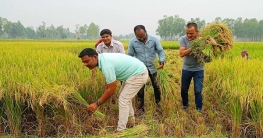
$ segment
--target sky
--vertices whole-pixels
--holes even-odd
[[[74,32],[76,23],[82,26],[85,24],[89,25],[92,22],[99,26],[100,30],[105,29],[110,29],[115,36],[122,34],[124,35],[132,33],[134,26],[141,24],[145,26],[148,33],[154,35],[156,34],[156,30],[158,27],[158,20],[162,19],[164,15],[171,16],[177,15],[182,18],[188,21],[192,18],[199,18],[208,22],[212,22],[216,17],[237,19],[239,17],[251,19],[255,18],[259,20],[263,20],[263,0],[0,0],[0,17],[5,18],[10,21],[15,22],[20,21],[25,27],[32,26],[35,28],[45,22],[47,27],[53,24],[55,27],[63,25],[64,28],[69,28],[71,32]]]

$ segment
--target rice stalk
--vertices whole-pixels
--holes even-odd
[[[158,70],[157,77],[159,85],[161,91],[164,95],[169,97],[169,95],[173,95],[173,92],[177,91],[176,90],[175,85],[176,87],[176,85],[172,79],[173,78],[170,78],[166,71],[162,70],[164,69],[159,69],[161,70]]]
[[[219,22],[221,23],[211,23],[206,26],[203,29],[202,28],[200,33],[202,37],[206,38],[210,37],[214,38],[218,45],[222,53],[223,52],[224,52],[233,48],[233,36],[232,32],[224,22]]]
[[[83,99],[81,95],[77,92],[76,92],[71,94],[72,98],[73,99],[77,102],[87,107],[88,106],[90,105],[84,100],[86,99]],[[94,114],[98,117],[102,119],[106,116],[102,113],[98,111],[95,111]]]
[[[5,113],[7,117],[8,121],[8,123],[10,130],[12,134],[19,135],[21,131],[21,116],[22,112],[21,110],[20,103],[19,103],[13,99],[13,98],[9,96],[6,96],[2,99],[4,99],[5,107]]]
[[[225,23],[210,23],[202,29],[201,28],[200,35],[201,37],[190,42],[190,46],[192,50],[191,54],[193,54],[197,59],[199,63],[207,63],[213,61],[211,60],[217,56],[215,55],[222,54],[228,50],[232,49],[233,45],[233,36],[232,32]],[[212,46],[212,44],[208,40],[212,38],[214,38],[217,43],[217,46]],[[219,48],[220,51],[216,50]]]

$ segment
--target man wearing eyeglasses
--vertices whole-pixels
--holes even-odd
[[[165,57],[164,50],[160,42],[157,38],[152,36],[148,34],[144,26],[142,25],[138,25],[134,27],[134,32],[136,37],[130,40],[129,46],[128,49],[128,55],[133,56],[134,56],[144,63],[147,68],[149,73],[148,73],[151,80],[154,91],[156,107],[156,112],[161,112],[160,102],[161,100],[161,92],[157,80],[157,69],[161,69],[163,68],[165,60]],[[144,106],[144,92],[145,84],[140,90],[137,95],[137,100],[139,103],[136,114],[138,115],[142,115],[145,111]],[[156,68],[153,62],[156,58],[156,53],[157,53],[159,57],[159,61],[160,65],[156,70]]]

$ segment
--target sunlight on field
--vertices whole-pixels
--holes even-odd
[[[0,106],[0,134],[10,134],[18,136],[25,135],[52,136],[97,136],[101,137],[113,133],[118,119],[118,104],[113,104],[110,100],[100,107],[99,111],[106,115],[103,119],[94,115],[88,115],[85,111],[85,106],[73,94],[78,93],[89,103],[94,102],[103,92],[105,83],[103,75],[98,71],[95,78],[91,77],[90,70],[84,66],[78,57],[79,52],[84,48],[89,47],[94,48],[95,41],[83,41],[79,42],[71,41],[9,41],[0,41]],[[241,42],[235,43],[233,50],[229,51],[223,58],[218,58],[205,66],[205,78],[203,94],[204,96],[204,110],[202,114],[195,111],[194,106],[194,96],[192,84],[189,93],[190,108],[188,112],[181,110],[180,84],[181,82],[180,77],[182,61],[178,54],[179,43],[171,41],[163,41],[162,44],[165,49],[167,59],[164,70],[172,81],[171,84],[175,85],[174,91],[162,92],[162,106],[164,110],[162,114],[156,114],[155,109],[153,91],[151,86],[147,84],[145,97],[146,107],[146,113],[142,116],[136,119],[136,124],[146,124],[149,130],[146,136],[153,137],[190,137],[194,136],[207,137],[237,137],[241,136],[256,137],[263,137],[263,105],[262,101],[263,97],[263,81],[262,83],[263,69],[262,65],[263,57],[263,43],[251,43]],[[249,60],[241,58],[240,51],[246,49],[249,53]],[[127,51],[128,46],[128,41],[122,41]]]

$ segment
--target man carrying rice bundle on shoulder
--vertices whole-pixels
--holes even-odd
[[[188,93],[189,87],[192,79],[193,77],[194,83],[194,90],[195,98],[196,110],[201,111],[202,111],[202,92],[204,77],[204,63],[200,63],[195,55],[191,53],[192,51],[191,47],[190,46],[190,42],[196,39],[199,39],[200,37],[198,32],[198,28],[196,23],[188,23],[186,26],[186,35],[182,36],[180,39],[180,47],[179,51],[180,57],[184,58],[183,59],[183,63],[181,81],[181,95],[183,108],[185,111],[189,107],[188,100]],[[209,38],[208,40],[213,46],[217,46],[216,42],[213,38]]]

